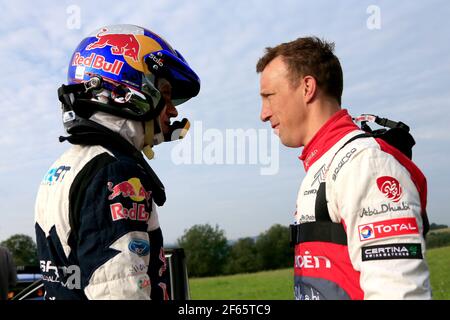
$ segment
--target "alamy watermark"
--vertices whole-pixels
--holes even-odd
[[[171,153],[171,159],[175,165],[190,165],[194,164],[219,165],[260,165],[260,175],[274,175],[278,173],[279,169],[279,138],[269,130],[265,129],[229,129],[221,130],[213,128],[204,129],[202,121],[195,121],[188,135],[179,143],[174,146]]]
[[[55,266],[51,261],[41,260],[40,263],[40,268],[43,274],[42,280],[49,282],[59,283],[63,286],[71,290],[76,289],[81,289],[81,272],[80,267],[76,265],[62,266]]]
[[[66,8],[66,13],[68,16],[66,22],[66,27],[69,29],[80,29],[81,27],[81,8],[77,5],[71,5]]]
[[[366,24],[367,28],[370,30],[377,30],[381,29],[381,10],[379,6],[375,5],[371,5],[367,7],[366,12],[366,13],[370,15],[367,19]]]

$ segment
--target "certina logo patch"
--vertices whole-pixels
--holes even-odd
[[[418,226],[415,218],[401,218],[399,219],[386,220],[368,224],[360,225],[358,226],[360,241],[366,241],[366,240],[383,238],[397,236],[411,234],[418,234],[419,232]]]
[[[371,246],[363,247],[361,253],[362,251],[362,261],[382,260],[397,259],[423,259],[422,251],[420,243],[398,243],[394,244],[390,244]]]
[[[327,257],[323,256],[317,256],[311,255],[310,251],[305,251],[303,255],[296,255],[295,258],[295,267],[297,268],[312,269],[317,269],[321,268],[330,269],[331,267],[331,263],[329,259]]]
[[[397,179],[394,178],[389,176],[383,176],[381,177],[380,177],[376,180],[378,188],[382,192],[385,197],[394,202],[397,202],[401,199],[402,195],[402,189],[400,184]]]
[[[337,166],[334,170],[333,172],[332,179],[334,182],[336,179],[338,174],[344,165],[349,161],[351,157],[357,150],[356,148],[352,148],[340,161]]]

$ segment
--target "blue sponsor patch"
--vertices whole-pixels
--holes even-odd
[[[149,254],[150,249],[150,245],[148,241],[141,239],[132,239],[132,241],[130,242],[128,247],[130,251],[140,256],[145,256]]]
[[[60,182],[64,179],[65,175],[71,168],[70,166],[65,166],[63,165],[57,168],[51,168],[47,173],[43,179],[42,183],[50,185],[56,182]]]

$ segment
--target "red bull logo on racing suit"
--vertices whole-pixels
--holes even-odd
[[[150,207],[151,191],[147,192],[138,178],[134,177],[126,181],[123,181],[116,184],[108,181],[107,187],[111,194],[107,197],[110,201],[120,196],[125,198],[129,198],[136,202],[141,202],[145,200],[148,206]],[[122,203],[118,202],[111,205],[110,207],[112,219],[114,221],[126,219],[141,221],[148,221],[150,214],[146,210],[146,204],[141,204],[133,203],[132,208],[125,208]]]
[[[108,182],[107,187],[111,193],[107,199],[112,200],[118,196],[127,197],[131,198],[133,201],[140,202],[146,200],[148,205],[150,204],[149,201],[151,197],[151,191],[147,192],[141,183],[139,178],[130,178],[129,180],[118,183],[114,185],[112,182]]]

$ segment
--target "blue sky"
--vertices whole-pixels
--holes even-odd
[[[24,1],[2,2],[0,34],[0,56],[2,75],[0,79],[0,153],[0,210],[2,217],[0,225],[0,241],[16,233],[34,234],[34,201],[40,181],[51,164],[69,145],[58,143],[58,136],[64,134],[56,93],[57,87],[65,81],[67,68],[71,54],[82,38],[101,26],[122,23],[141,25],[161,35],[181,52],[202,79],[200,95],[180,107],[179,112],[194,123],[200,121],[204,132],[213,129],[225,136],[226,130],[268,130],[268,126],[259,121],[260,103],[255,65],[265,48],[303,36],[315,35],[334,42],[344,71],[343,105],[353,114],[371,113],[408,123],[418,144],[413,149],[415,161],[428,178],[428,211],[431,222],[450,224],[448,209],[450,168],[447,160],[450,155],[450,89],[450,45],[448,39],[450,8],[448,1],[280,1],[253,0],[128,1],[114,7],[111,1]],[[276,175],[261,175],[261,164],[174,164],[172,154],[175,143],[155,147],[156,158],[150,163],[166,186],[168,202],[158,212],[167,243],[173,243],[190,226],[203,223],[218,224],[230,239],[257,235],[276,223],[287,225],[292,222],[298,188],[304,175],[303,167],[297,157],[302,150],[279,147],[279,169]],[[366,22],[371,16],[366,9],[375,4],[380,10],[380,29],[369,29]],[[74,4],[80,13],[80,28],[67,28],[74,11],[68,10]],[[184,143],[192,142],[195,131],[191,131]]]

